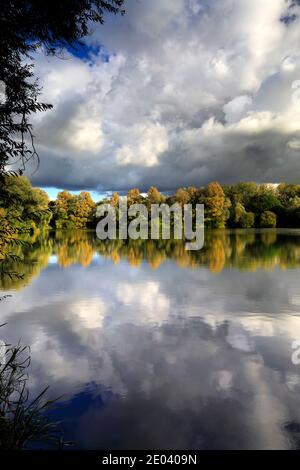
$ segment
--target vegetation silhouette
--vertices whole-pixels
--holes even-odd
[[[1,450],[20,450],[32,445],[38,445],[42,444],[54,449],[58,449],[71,444],[63,441],[58,423],[53,423],[47,418],[46,414],[55,404],[58,399],[50,400],[46,398],[48,390],[48,387],[41,391],[38,395],[33,398],[30,397],[28,386],[28,368],[30,365],[30,348],[25,347],[20,344],[16,346],[6,345],[1,342],[0,351],[0,446]]]

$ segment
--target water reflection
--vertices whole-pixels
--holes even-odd
[[[17,246],[13,253],[20,258],[16,261],[10,260],[4,267],[4,272],[22,272],[24,279],[16,279],[6,275],[0,276],[0,286],[3,290],[8,289],[22,288],[27,284],[54,260],[60,267],[67,268],[75,264],[79,264],[84,267],[89,267],[97,253],[103,258],[110,259],[116,266],[124,259],[133,267],[139,267],[143,261],[147,262],[152,270],[156,270],[164,263],[173,259],[179,267],[186,268],[208,267],[212,273],[219,273],[228,268],[236,268],[242,270],[255,271],[260,269],[272,270],[278,267],[283,270],[298,268],[300,264],[300,231],[294,230],[216,231],[206,231],[204,250],[194,252],[185,250],[185,243],[177,240],[163,241],[124,241],[119,240],[104,242],[97,240],[93,231],[64,232],[47,233],[40,237],[36,237],[27,244]]]
[[[291,341],[300,338],[300,306],[299,283],[300,239],[298,231],[207,232],[204,251],[194,253],[186,252],[181,242],[102,243],[94,239],[93,233],[80,232],[51,234],[23,248],[24,261],[13,268],[24,272],[24,280],[1,279],[3,291],[15,290],[13,298],[1,303],[0,323],[7,322],[6,339],[14,343],[22,336],[22,342],[33,346],[30,385],[34,392],[49,383],[53,396],[65,395],[63,405],[52,418],[64,419],[64,434],[67,439],[76,440],[81,448],[162,448],[180,449],[249,448],[281,448],[300,447],[300,369],[291,362]]]

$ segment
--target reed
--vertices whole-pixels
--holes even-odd
[[[53,423],[47,418],[46,413],[56,403],[58,399],[50,400],[46,398],[48,387],[44,389],[35,397],[31,399],[29,394],[28,383],[29,376],[27,371],[31,361],[30,348],[19,344],[17,346],[3,345],[0,357],[0,449],[4,450],[14,450],[23,449],[32,444],[60,448],[65,444],[60,434],[59,423]]]

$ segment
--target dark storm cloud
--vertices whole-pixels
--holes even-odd
[[[236,0],[219,0],[213,3],[202,0],[170,0],[149,2],[128,0],[126,17],[109,19],[104,26],[97,28],[89,41],[93,46],[102,44],[111,55],[108,60],[102,49],[88,61],[66,55],[66,61],[55,58],[47,59],[40,55],[37,59],[37,71],[44,87],[44,99],[54,104],[54,110],[36,119],[35,128],[41,161],[40,169],[31,179],[37,185],[63,187],[71,189],[125,190],[137,185],[143,190],[154,184],[162,190],[172,189],[182,185],[200,185],[216,179],[224,183],[245,180],[252,180],[273,182],[299,180],[300,122],[300,94],[298,88],[300,77],[300,31],[298,19],[288,26],[280,20],[287,8],[285,0],[255,0],[250,3]]]

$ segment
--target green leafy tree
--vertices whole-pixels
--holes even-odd
[[[5,217],[16,227],[29,227],[32,221],[38,224],[38,225],[47,224],[50,218],[50,213],[48,210],[49,199],[47,194],[41,189],[32,187],[30,181],[24,176],[15,177],[6,175],[3,179],[0,191],[0,207],[5,210]]]
[[[300,185],[290,184],[283,183],[278,186],[277,191],[278,197],[280,202],[283,206],[287,208],[292,207],[296,207],[300,206]]]
[[[255,221],[255,214],[251,212],[247,212],[245,211],[242,215],[240,220],[240,224],[241,228],[249,229],[250,228],[254,227]]]
[[[234,212],[233,216],[233,220],[234,224],[238,227],[240,227],[241,223],[242,220],[246,211],[244,207],[241,202],[237,201],[233,206],[233,212]]]
[[[259,185],[254,182],[244,182],[233,185],[227,186],[224,187],[224,191],[227,197],[229,197],[232,202],[240,202],[244,206],[247,211],[249,206],[249,205],[253,197],[255,197],[259,189]]]
[[[263,228],[275,228],[277,224],[277,218],[276,214],[270,211],[266,211],[262,213],[260,220],[260,226]]]
[[[281,204],[279,199],[275,191],[264,185],[262,185],[257,193],[250,199],[249,206],[250,210],[257,214],[259,214],[265,211],[273,211],[280,208]]]

